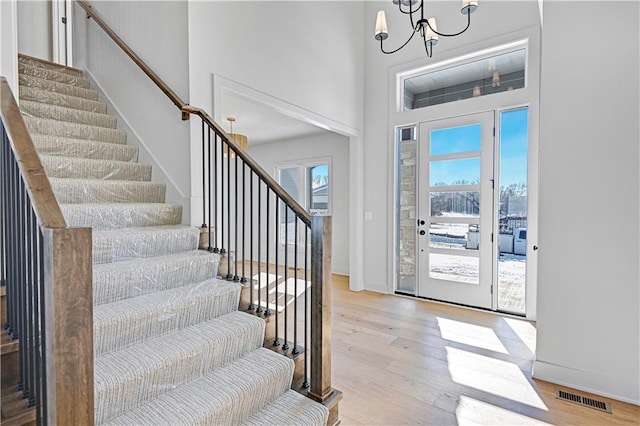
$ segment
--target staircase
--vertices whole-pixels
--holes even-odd
[[[198,249],[200,229],[182,225],[182,206],[165,202],[165,183],[151,182],[151,166],[138,163],[138,149],[127,145],[127,134],[117,128],[116,118],[108,114],[107,106],[80,71],[20,54],[19,59],[19,88],[20,110],[69,227],[91,227],[93,231],[93,328],[95,425],[133,425],[294,424],[325,425],[330,412],[326,407],[290,389],[294,372],[294,361],[264,347],[265,321],[257,316],[238,311],[242,284],[218,278],[219,255]]]

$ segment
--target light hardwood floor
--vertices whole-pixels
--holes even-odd
[[[596,396],[595,398],[611,402],[613,415],[555,399],[555,385],[532,379],[530,374],[535,350],[536,326],[524,320],[419,300],[364,291],[357,293],[348,291],[348,278],[334,275],[333,313],[333,386],[345,393],[340,406],[341,425],[390,425],[413,424],[446,425],[510,425],[533,424],[578,425],[640,425],[640,407]]]

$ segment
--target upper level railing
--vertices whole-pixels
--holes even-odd
[[[90,228],[68,228],[6,78],[0,77],[0,113],[2,136],[0,147],[1,259],[0,273],[2,285],[6,287],[7,323],[3,325],[10,339],[18,342],[18,357],[17,398],[23,398],[25,407],[35,407],[34,419],[39,424],[93,424],[93,358],[92,237]],[[5,372],[16,367],[3,364],[2,368]],[[8,396],[3,393],[3,405]]]
[[[201,163],[203,201],[202,224],[205,246],[209,251],[221,254],[223,278],[249,284],[246,309],[268,318],[273,327],[268,329],[265,343],[287,355],[304,356],[304,367],[301,377],[294,377],[294,387],[316,400],[335,407],[329,420],[330,425],[337,421],[337,402],[342,394],[331,387],[331,217],[313,217],[297,202],[202,109],[191,106],[186,103],[100,18],[87,1],[75,0],[87,14],[140,68],[169,98],[181,111],[183,121],[194,115],[201,119]]]

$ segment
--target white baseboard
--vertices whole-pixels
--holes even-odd
[[[640,406],[640,381],[636,378],[623,379],[610,377],[574,369],[567,367],[536,360],[533,366],[533,377],[537,379],[603,396],[617,400]]]

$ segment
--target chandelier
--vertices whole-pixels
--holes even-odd
[[[375,32],[374,38],[380,41],[380,48],[383,53],[388,54],[392,54],[397,52],[403,48],[409,43],[416,33],[420,33],[423,40],[427,56],[432,58],[433,48],[438,42],[439,36],[446,37],[452,37],[457,36],[465,32],[470,26],[471,15],[478,7],[478,0],[462,0],[461,13],[467,16],[467,24],[464,29],[456,33],[447,34],[438,31],[436,23],[436,19],[432,17],[425,19],[425,9],[424,0],[393,0],[393,3],[397,5],[401,13],[408,15],[410,19],[412,30],[410,37],[397,49],[390,51],[386,51],[383,46],[383,41],[389,37],[388,32],[385,12],[381,10],[377,13]]]

